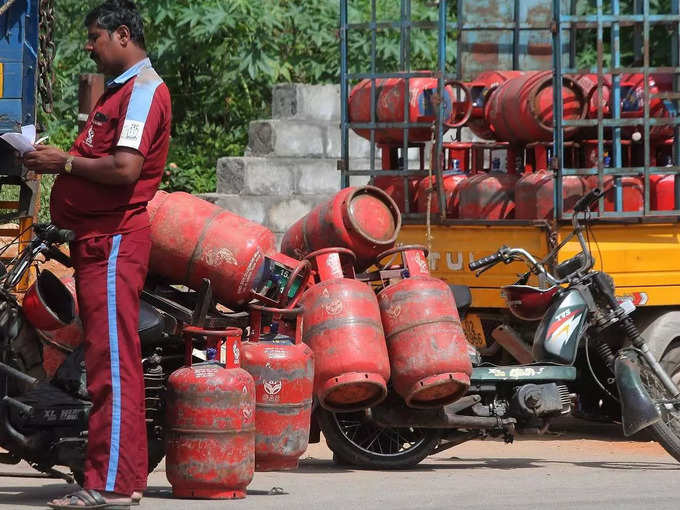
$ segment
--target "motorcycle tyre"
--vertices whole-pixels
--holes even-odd
[[[667,425],[663,420],[649,427],[655,439],[670,455],[680,462],[680,426],[677,432]],[[668,374],[678,383],[678,378],[677,374],[680,373],[680,344],[676,342],[665,352],[660,361],[661,365]],[[643,376],[643,383],[649,393],[649,388],[646,383]],[[659,386],[662,383],[658,382]]]
[[[418,464],[433,452],[440,442],[441,434],[437,429],[421,429],[425,434],[425,438],[421,443],[401,454],[388,456],[372,455],[359,447],[345,436],[339,428],[333,412],[320,408],[317,414],[319,425],[329,448],[333,452],[335,464],[346,465],[368,469],[394,470],[410,468]]]
[[[164,445],[164,440],[150,440],[148,444],[148,474],[151,474],[160,463],[165,456]],[[77,484],[83,487],[84,479],[84,471],[74,471],[73,470],[73,475]]]

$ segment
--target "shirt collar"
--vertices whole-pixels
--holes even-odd
[[[109,88],[122,85],[130,79],[136,76],[141,70],[152,66],[149,58],[148,57],[141,60],[137,63],[128,69],[117,77],[110,80],[106,82],[106,87]]]

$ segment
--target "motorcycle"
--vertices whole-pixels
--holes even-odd
[[[603,395],[616,404],[619,411],[614,419],[620,419],[625,437],[647,429],[668,453],[680,462],[680,391],[676,383],[680,365],[664,359],[662,365],[652,353],[630,315],[635,308],[631,301],[617,301],[613,279],[604,272],[593,270],[594,261],[584,234],[589,230],[589,207],[603,195],[600,189],[594,189],[579,200],[574,208],[572,233],[541,261],[522,248],[501,247],[496,253],[470,263],[468,267],[478,275],[500,263],[524,262],[529,269],[516,284],[504,287],[502,292],[511,312],[526,320],[541,320],[534,334],[532,348],[523,353],[528,364],[498,366],[484,361],[474,347],[468,346],[473,366],[470,389],[460,400],[441,408],[426,410],[408,408],[401,399],[392,393],[378,406],[361,412],[335,413],[319,408],[316,413],[318,424],[337,462],[363,467],[384,469],[412,467],[428,456],[473,439],[502,436],[509,444],[516,433],[545,433],[554,418],[572,413],[577,416],[594,394]],[[557,265],[552,274],[545,265],[574,237],[579,241],[580,253]],[[461,317],[469,305],[469,289],[454,288]],[[526,285],[532,273],[551,286],[541,289]],[[517,349],[522,352],[521,342],[514,342]]]
[[[70,482],[82,482],[87,442],[87,423],[91,405],[87,393],[83,346],[71,350],[52,377],[48,378],[43,367],[42,347],[40,333],[29,321],[13,291],[32,265],[43,259],[53,259],[67,267],[71,267],[70,258],[58,249],[59,244],[72,240],[73,232],[59,229],[51,224],[35,224],[34,238],[7,268],[0,266],[0,446],[8,451],[0,453],[0,463],[13,465],[25,459],[36,470]],[[164,457],[164,438],[165,384],[171,372],[183,365],[185,349],[182,330],[187,324],[217,330],[233,326],[244,328],[248,323],[248,313],[222,313],[215,308],[209,280],[205,280],[199,292],[181,290],[149,277],[146,283],[140,306],[139,331],[145,394],[149,473]],[[72,295],[52,273],[42,271],[37,280],[46,282],[39,300],[64,323],[72,321],[75,308]],[[66,466],[71,472],[58,471],[54,466]]]

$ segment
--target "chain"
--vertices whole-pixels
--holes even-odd
[[[54,25],[55,21],[54,16],[54,0],[40,0],[39,13],[39,54],[38,58],[39,80],[39,91],[42,101],[42,108],[45,113],[51,114],[53,111],[53,93],[52,86],[54,79],[54,74],[53,63],[56,49],[53,37]]]

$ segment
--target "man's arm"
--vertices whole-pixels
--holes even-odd
[[[129,185],[137,181],[140,175],[144,158],[138,150],[118,146],[113,155],[97,158],[73,157],[71,174],[99,184],[114,185]],[[64,167],[70,155],[54,147],[38,145],[35,151],[24,154],[24,165],[37,173],[64,173]]]

